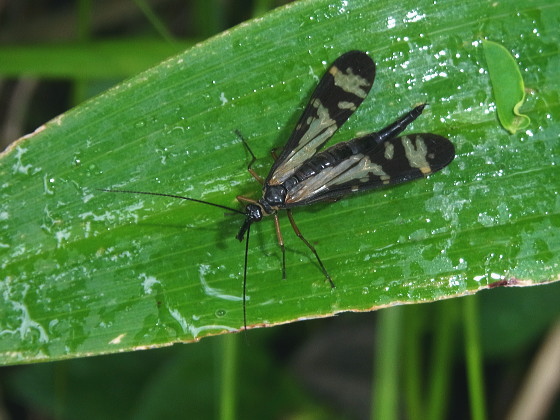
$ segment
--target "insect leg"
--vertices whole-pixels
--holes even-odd
[[[236,196],[236,198],[239,202],[244,203],[258,204],[258,201],[244,196],[238,195],[240,196]]]
[[[334,283],[323,264],[315,248],[304,238],[296,224],[293,218],[292,212],[288,208],[287,214],[293,229],[295,233],[306,245],[314,254],[318,262],[323,273],[333,288],[336,287]]]
[[[247,142],[240,132],[239,130],[235,130],[236,135],[239,137],[243,144],[250,154],[252,158],[247,168],[249,172],[260,184],[264,184],[264,182],[263,178],[256,173],[251,167],[256,160],[256,157],[249,146]]]
[[[283,238],[281,233],[279,221],[278,214],[274,214],[274,219],[276,232],[278,240],[278,242],[282,252],[282,279],[286,279],[286,265],[285,260],[286,262],[285,253],[285,248]]]

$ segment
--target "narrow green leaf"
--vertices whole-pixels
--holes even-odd
[[[288,221],[280,217],[287,248],[287,280],[281,280],[280,254],[270,219],[253,227],[249,257],[248,326],[272,325],[347,311],[365,311],[396,304],[423,302],[468,294],[497,285],[531,285],[559,280],[560,212],[558,179],[560,116],[557,86],[560,64],[556,39],[560,5],[543,0],[518,2],[514,5],[483,2],[380,1],[358,0],[335,6],[327,0],[297,2],[208,40],[51,121],[7,150],[0,158],[0,362],[6,364],[66,358],[168,345],[240,329],[243,324],[241,297],[244,247],[234,237],[242,220],[213,207],[155,197],[102,193],[98,188],[122,188],[178,194],[235,207],[237,194],[258,198],[261,189],[246,172],[248,156],[233,130],[240,129],[259,158],[255,169],[264,176],[271,164],[270,149],[283,146],[318,78],[338,55],[353,48],[368,51],[379,66],[372,93],[332,142],[349,139],[356,134],[379,129],[420,101],[431,104],[410,130],[446,135],[456,144],[457,158],[447,169],[427,179],[329,204],[298,209],[294,216],[303,234],[315,245],[337,286],[331,290],[304,244],[291,234]],[[526,84],[536,87],[529,99],[535,128],[512,140],[494,121],[492,92],[482,71],[484,56],[478,37],[482,20],[485,34],[518,50]]]
[[[492,41],[484,40],[482,43],[489,74],[496,102],[496,107],[499,120],[503,127],[514,135],[517,130],[527,128],[530,122],[530,117],[519,113],[519,109],[525,100],[525,87],[521,73],[515,60],[505,47]]]
[[[89,79],[129,77],[152,66],[185,48],[192,46],[195,43],[182,41],[175,44],[152,39],[130,39],[125,41],[117,40],[67,44],[22,46],[0,46],[0,74],[4,77],[19,77],[24,76],[35,77]]]

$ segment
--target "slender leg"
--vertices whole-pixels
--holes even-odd
[[[239,202],[244,203],[258,204],[258,201],[244,196],[238,195],[240,196],[236,196],[236,198]]]
[[[250,154],[252,158],[247,168],[249,172],[260,184],[264,184],[264,179],[260,176],[251,168],[253,164],[256,160],[256,157],[249,146],[247,142],[240,132],[239,130],[235,130],[236,135],[240,138],[243,144]]]
[[[282,279],[286,280],[286,265],[285,260],[286,262],[285,253],[285,248],[283,238],[281,233],[279,221],[278,214],[274,214],[274,219],[277,237],[278,238],[278,242],[282,252]]]
[[[306,245],[314,254],[318,262],[323,273],[333,289],[335,285],[330,276],[326,270],[317,252],[313,246],[304,238],[296,224],[293,218],[292,212],[288,208],[287,214],[293,229],[295,233]]]
[[[254,177],[256,181],[258,181],[262,186],[264,183],[264,179],[253,170],[254,169],[248,168],[249,173]]]

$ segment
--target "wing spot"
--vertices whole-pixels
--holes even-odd
[[[330,74],[334,76],[338,73],[339,73],[339,71],[338,67],[337,67],[333,65],[333,66],[330,67],[329,72]]]
[[[354,111],[357,109],[356,105],[352,102],[345,101],[341,101],[337,103],[339,109],[348,109]]]
[[[428,150],[425,142],[422,137],[417,135],[414,138],[414,145],[412,140],[413,138],[412,136],[407,136],[400,138],[405,151],[405,155],[411,167],[419,169],[423,174],[427,174],[431,172],[430,166],[427,160]]]
[[[330,71],[334,78],[335,85],[339,87],[346,92],[353,94],[360,98],[366,98],[368,91],[364,90],[364,88],[368,88],[372,85],[370,82],[359,75],[353,73],[351,66],[346,69],[346,73],[341,72],[338,68],[334,67],[334,71]]]
[[[393,144],[389,142],[385,142],[384,145],[385,145],[385,149],[384,156],[386,160],[392,160],[392,159],[394,156],[394,146]]]
[[[367,175],[359,178],[359,182],[369,182],[371,177],[375,176],[388,183],[390,179],[390,177],[383,169],[381,165],[372,162],[368,157],[361,154],[357,154],[349,158],[346,162],[347,167],[340,171],[340,175],[338,175],[332,185],[339,185],[354,181],[356,180],[358,174],[362,174],[367,173]]]

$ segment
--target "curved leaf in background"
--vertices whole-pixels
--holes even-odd
[[[488,73],[493,86],[493,91],[496,101],[496,108],[499,120],[503,127],[513,134],[518,130],[527,128],[530,123],[530,119],[525,115],[519,113],[519,109],[523,104],[525,97],[524,86],[522,76],[514,59],[504,46],[485,39],[482,43],[488,68]]]
[[[557,167],[560,153],[558,84],[560,64],[556,35],[560,6],[543,0],[508,4],[471,1],[398,3],[359,0],[334,4],[328,1],[303,1],[281,9],[208,40],[51,121],[7,150],[0,159],[0,292],[0,355],[3,364],[57,359],[167,345],[236,330],[242,326],[241,288],[244,246],[234,239],[241,220],[214,208],[156,197],[99,193],[98,188],[122,188],[178,194],[236,207],[235,195],[259,196],[260,188],[245,171],[249,158],[233,130],[240,129],[259,158],[256,169],[264,176],[271,164],[270,149],[283,146],[318,78],[338,55],[353,48],[368,51],[378,64],[377,80],[368,98],[333,141],[347,140],[358,133],[379,129],[416,103],[427,102],[431,105],[411,129],[449,136],[457,149],[457,158],[449,168],[425,180],[298,211],[294,215],[303,234],[315,245],[338,288],[331,290],[305,246],[289,232],[289,222],[281,216],[287,248],[287,281],[281,281],[280,254],[271,220],[255,226],[249,255],[248,324],[271,325],[350,310],[361,311],[402,303],[423,302],[471,293],[496,284],[530,285],[558,280],[560,234]],[[512,137],[499,128],[481,43],[487,37],[513,50],[530,93],[526,107],[532,126]]]

